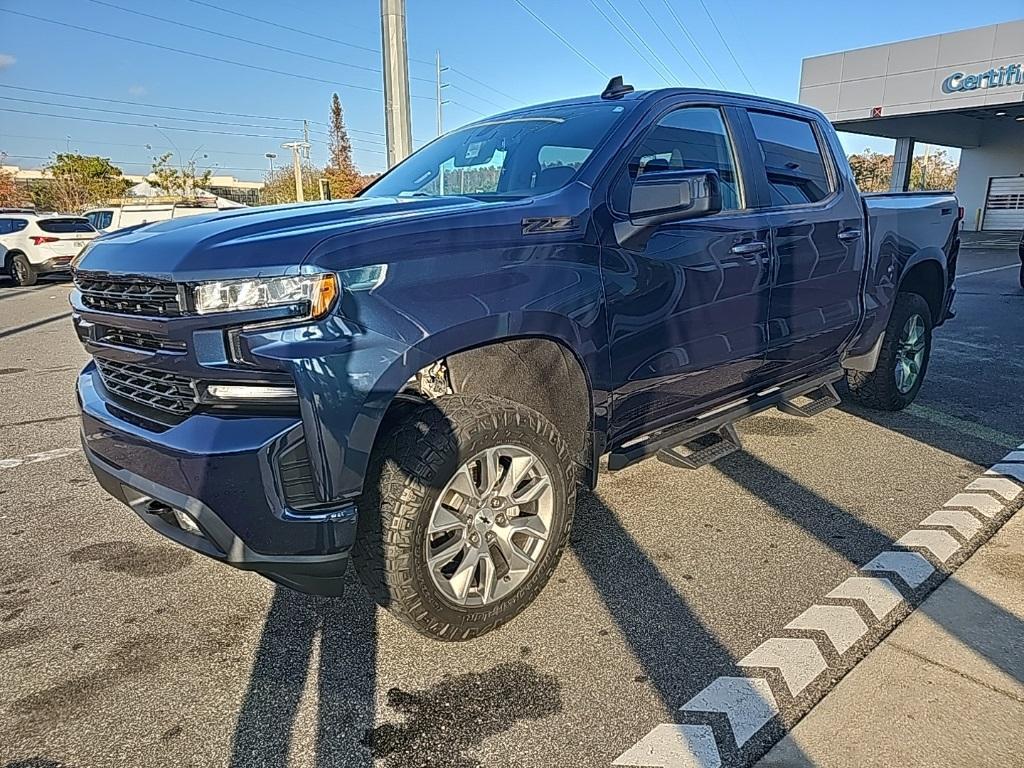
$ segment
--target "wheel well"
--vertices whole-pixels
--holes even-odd
[[[929,260],[916,264],[905,274],[900,283],[899,290],[916,293],[922,296],[928,304],[932,315],[933,323],[940,323],[945,289],[942,270],[937,261]]]
[[[19,255],[24,255],[21,251],[17,250],[7,250],[4,261],[4,271],[10,273],[14,256]]]
[[[544,338],[522,338],[502,341],[451,354],[446,359],[452,390],[458,393],[494,395],[522,404],[539,412],[552,422],[581,463],[589,465],[587,454],[592,413],[590,391],[585,373],[576,357],[563,344]]]

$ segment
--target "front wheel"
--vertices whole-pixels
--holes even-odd
[[[16,285],[24,287],[30,286],[35,284],[38,278],[38,274],[32,265],[23,254],[15,254],[11,262],[11,275]]]
[[[916,293],[904,292],[898,294],[885,332],[885,336],[875,370],[868,372],[849,370],[847,376],[850,393],[855,401],[873,409],[894,411],[903,409],[916,398],[924,379],[930,355],[932,339],[932,317],[930,307],[923,297]]]
[[[467,640],[480,636],[514,618],[531,603],[547,583],[568,540],[575,498],[574,466],[568,446],[548,420],[532,409],[497,397],[453,395],[442,397],[401,413],[374,450],[364,495],[359,502],[359,526],[353,560],[362,581],[373,598],[423,635],[444,641]]]

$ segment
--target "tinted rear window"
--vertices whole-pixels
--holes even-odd
[[[54,218],[40,220],[36,223],[42,231],[55,234],[68,233],[91,233],[96,231],[90,223],[84,218]]]
[[[749,115],[754,132],[759,144],[768,179],[773,207],[779,206],[811,204],[823,200],[831,193],[831,181],[814,130],[809,122],[801,119],[766,113],[750,111]]]

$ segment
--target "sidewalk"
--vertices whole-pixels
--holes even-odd
[[[980,768],[1015,768],[1024,766],[1024,512],[1012,518],[828,694],[804,719],[757,764],[757,768],[803,767],[850,768],[921,766]]]

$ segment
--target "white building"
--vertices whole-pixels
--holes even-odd
[[[897,139],[892,188],[907,189],[914,141],[958,147],[962,150],[956,191],[965,209],[965,229],[1024,230],[1024,20],[1011,22],[808,58],[803,61],[799,100],[826,113],[838,130]]]

